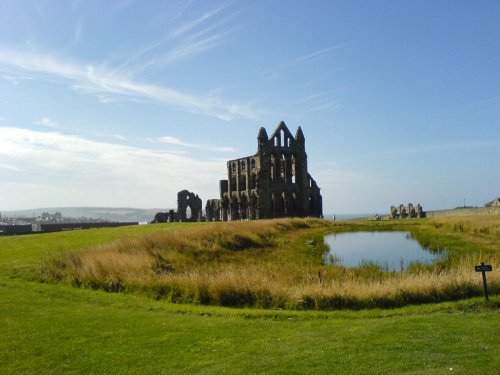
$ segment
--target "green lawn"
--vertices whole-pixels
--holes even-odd
[[[32,268],[43,257],[52,253],[110,241],[123,235],[134,236],[157,230],[170,230],[178,225],[159,225],[143,227],[117,228],[0,238],[0,374],[17,373],[37,374],[52,373],[167,373],[248,373],[413,374],[497,374],[500,367],[500,343],[498,337],[500,330],[499,298],[494,295],[488,305],[479,298],[459,302],[406,307],[402,309],[328,312],[237,309],[202,306],[175,305],[132,294],[114,294],[75,288],[61,284],[44,284],[25,280]]]

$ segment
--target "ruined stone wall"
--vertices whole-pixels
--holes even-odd
[[[205,209],[206,217],[206,221],[209,222],[214,222],[223,221],[221,215],[222,214],[221,209],[221,200],[219,199],[208,199],[206,205]]]
[[[416,206],[409,202],[407,206],[401,204],[398,206],[390,206],[390,213],[389,217],[392,219],[397,219],[397,218],[401,219],[410,218],[422,218],[426,217],[426,213],[418,202]]]
[[[459,208],[455,209],[443,210],[427,211],[426,213],[428,218],[440,217],[463,216],[479,216],[496,215],[500,215],[500,207],[479,207],[477,208]]]

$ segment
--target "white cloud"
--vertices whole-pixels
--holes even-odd
[[[211,147],[210,150],[220,152],[235,152],[236,150],[235,148],[227,146],[219,146],[221,147],[215,146],[217,147]]]
[[[58,127],[56,122],[46,117],[44,117],[39,120],[35,121],[34,124],[46,127],[52,128],[56,128]]]
[[[162,136],[164,137],[159,137],[158,140],[160,142],[168,144],[172,144],[177,145],[189,147],[194,147],[194,145],[182,142],[180,139],[174,137],[166,136]]]
[[[16,76],[6,74],[2,75],[2,78],[6,80],[15,86],[19,85],[22,81],[27,81],[34,80],[34,78],[30,76],[26,76],[21,74],[18,74],[14,75]]]
[[[227,103],[212,95],[202,96],[194,96],[171,88],[134,81],[126,75],[117,74],[96,66],[65,62],[46,55],[4,48],[0,48],[0,70],[5,72],[11,76],[19,74],[23,76],[27,72],[37,75],[36,79],[57,78],[79,92],[96,95],[101,100],[108,102],[113,98],[146,99],[170,106],[183,111],[198,113],[219,118],[225,120],[231,120],[237,118],[255,119],[255,115],[251,109],[244,105]]]
[[[160,137],[155,140],[162,143],[176,145],[184,147],[201,149],[206,150],[218,152],[235,152],[236,149],[226,146],[211,146],[196,144],[188,143],[184,142],[177,138],[169,136]],[[151,141],[156,142],[153,138]]]
[[[15,166],[3,163],[0,163],[0,170],[3,170],[17,172],[22,172],[22,169],[19,168]]]
[[[112,143],[100,142],[77,136],[65,135],[55,131],[43,132],[11,127],[0,127],[0,158],[2,162],[1,168],[24,173],[12,175],[0,181],[0,196],[9,196],[8,209],[26,207],[26,201],[32,206],[95,205],[154,207],[174,207],[177,192],[186,188],[199,194],[204,200],[218,196],[218,180],[225,177],[225,160],[209,159],[199,160],[174,152],[126,146]]]

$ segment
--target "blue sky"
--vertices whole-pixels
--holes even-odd
[[[386,212],[391,204],[418,202],[426,209],[452,208],[463,204],[480,206],[500,194],[500,4],[496,1],[137,1],[36,1],[4,0],[0,4],[0,210],[63,206],[176,207],[176,192],[186,188],[199,194],[203,200],[218,197],[218,180],[225,178],[225,161],[255,153],[257,132],[262,125],[271,133],[282,119],[293,133],[300,124],[305,134],[310,172],[322,189],[325,213]]]

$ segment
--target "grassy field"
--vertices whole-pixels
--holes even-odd
[[[294,309],[350,309],[399,307],[405,305],[454,300],[482,295],[482,284],[473,266],[485,260],[496,269],[500,266],[496,254],[499,250],[500,237],[495,222],[449,222],[445,225],[441,222],[367,222],[338,224],[317,219],[285,219],[247,222],[212,223],[195,227],[181,228],[168,232],[148,234],[138,238],[122,238],[108,244],[94,246],[82,252],[78,250],[57,254],[43,263],[39,272],[42,281],[62,281],[74,286],[116,292],[140,292],[156,298],[174,302],[206,304],[224,306]],[[432,250],[448,248],[449,258],[431,266],[418,264],[412,265],[407,272],[384,272],[371,263],[359,268],[349,269],[335,265],[323,266],[322,254],[327,250],[322,240],[324,233],[347,230],[409,230]],[[490,291],[495,294],[500,288],[500,279],[495,273],[489,276]]]
[[[83,231],[0,238],[0,373],[167,373],[258,373],[413,374],[424,373],[497,374],[500,367],[499,342],[496,333],[500,330],[499,298],[493,295],[487,304],[479,297],[459,301],[385,309],[326,311],[305,311],[270,309],[226,308],[213,306],[176,304],[150,298],[143,291],[131,289],[126,293],[114,293],[75,287],[63,282],[40,283],[37,279],[40,265],[62,254],[82,254],[120,239],[118,243],[134,243],[144,236],[162,236],[173,231],[185,230],[183,224],[122,228],[108,228]],[[405,225],[430,246],[454,245],[455,254],[450,262],[458,264],[460,257],[480,252],[487,257],[496,257],[498,243],[491,238],[498,235],[498,218],[489,222],[471,219],[423,222]],[[381,223],[343,223],[333,230],[350,230],[378,226],[383,229],[401,224]],[[293,258],[302,257],[304,262],[314,262],[306,243]],[[207,225],[188,226],[190,232]],[[323,231],[319,225],[305,230]],[[292,242],[301,238],[290,236]]]

